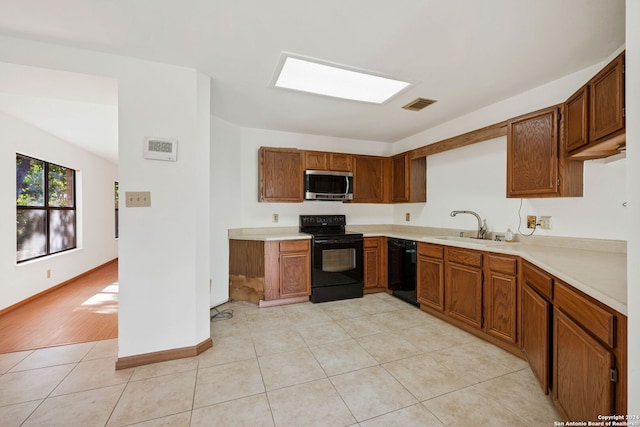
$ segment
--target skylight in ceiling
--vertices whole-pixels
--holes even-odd
[[[409,86],[410,83],[329,65],[298,58],[286,56],[275,83],[275,87],[284,88],[345,99],[381,104]]]

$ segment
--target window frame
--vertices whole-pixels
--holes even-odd
[[[20,211],[44,211],[45,215],[45,253],[40,255],[22,259],[18,259],[17,234],[18,230],[16,228],[16,262],[18,264],[62,253],[70,250],[77,249],[78,242],[77,215],[76,173],[76,169],[69,167],[60,165],[56,163],[50,162],[20,153],[16,153],[16,157],[20,157],[40,162],[44,164],[43,175],[44,182],[43,185],[43,192],[44,202],[42,206],[28,206],[18,205],[16,196],[16,224]],[[73,211],[73,227],[74,241],[73,246],[52,252],[51,249],[51,233],[50,229],[51,223],[51,211]],[[65,169],[71,171],[72,184],[72,201],[71,206],[50,206],[49,172],[52,165],[56,167]]]

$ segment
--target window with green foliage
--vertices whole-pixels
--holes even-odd
[[[16,154],[16,200],[17,250],[16,255],[17,261],[21,262],[71,249],[76,248],[76,214],[75,191],[75,170],[18,154]]]

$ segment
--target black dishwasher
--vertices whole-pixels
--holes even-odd
[[[413,305],[418,306],[416,288],[416,270],[417,246],[415,241],[393,238],[388,238],[388,289],[391,290],[393,295]]]

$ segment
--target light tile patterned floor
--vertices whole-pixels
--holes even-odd
[[[374,294],[358,299],[316,304],[308,303],[260,309],[249,304],[231,303],[218,308],[234,309],[233,319],[212,322],[210,331],[215,346],[199,356],[119,371],[114,370],[117,353],[117,339],[0,355],[0,425],[7,426],[234,426],[476,426],[551,426],[560,419],[549,398],[542,393],[526,362],[510,354],[386,294]]]

